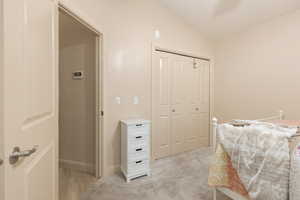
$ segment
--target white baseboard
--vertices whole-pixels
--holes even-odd
[[[85,172],[92,174],[95,174],[95,165],[93,164],[81,162],[77,161],[69,160],[60,159],[59,162],[60,166],[64,168],[69,168]]]

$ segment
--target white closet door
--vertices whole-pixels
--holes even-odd
[[[187,73],[187,85],[186,89],[187,95],[187,107],[186,107],[188,114],[187,127],[185,135],[185,150],[192,150],[204,146],[208,146],[209,124],[209,66],[209,62],[195,59],[193,65],[186,67]]]
[[[170,85],[171,61],[172,57],[168,54],[164,53],[156,52],[153,54],[152,75],[152,136],[152,146],[153,158],[156,159],[164,157],[169,156],[171,152],[171,146],[170,117]]]
[[[188,128],[185,135],[185,150],[192,150],[198,148],[200,143],[201,121],[200,107],[201,101],[201,68],[196,66],[196,61],[195,63],[187,68],[187,76],[189,77],[189,81],[187,83],[187,107],[186,107],[188,114],[188,119],[189,117],[187,128],[188,126]]]
[[[200,85],[201,89],[201,99],[200,104],[201,120],[200,145],[201,147],[205,146],[209,146],[210,135],[209,132],[209,127],[210,119],[209,121],[210,111],[210,63],[207,61],[196,60],[196,64],[200,63],[201,75],[201,81]]]
[[[155,52],[153,56],[152,75],[152,131],[153,141],[152,150],[154,159],[160,158],[205,146],[208,146],[209,138],[209,62],[182,56],[159,52]]]
[[[186,146],[186,150],[192,150],[201,147],[208,146],[209,140],[209,62],[197,59],[193,60],[195,62],[192,70],[189,70],[189,77],[191,77],[191,81],[189,82],[190,86],[189,102],[189,118],[190,116],[189,125],[189,130],[185,140]]]
[[[172,110],[171,119],[171,125],[172,147],[172,154],[176,154],[185,151],[185,136],[187,128],[188,117],[187,106],[187,90],[189,90],[187,83],[189,82],[189,78],[187,73],[189,68],[193,67],[193,59],[187,57],[179,56],[174,55],[172,60],[171,75],[171,112]]]
[[[207,61],[199,60],[195,60],[196,66],[197,67],[199,67],[201,72],[199,73],[201,74],[200,81],[200,112],[203,113],[209,113],[210,103],[210,63]]]
[[[200,134],[199,147],[208,147],[209,145],[210,138],[209,135],[209,124],[210,122],[209,117],[209,113],[201,113],[200,116],[200,132],[199,132]]]

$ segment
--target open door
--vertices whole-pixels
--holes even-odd
[[[52,0],[3,0],[3,11],[4,18],[3,73],[1,79],[4,86],[1,90],[3,97],[3,111],[2,115],[4,143],[4,163],[1,167],[5,170],[4,181],[4,200],[57,200],[58,196],[57,188],[58,178],[58,150],[57,146],[58,134],[58,108],[57,85],[56,36],[56,22],[57,10],[56,1]]]

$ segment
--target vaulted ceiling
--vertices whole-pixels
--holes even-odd
[[[189,23],[197,27],[202,33],[208,37],[216,39],[225,37],[233,33],[239,32],[246,29],[250,26],[268,21],[272,18],[300,9],[300,0],[160,0],[163,4],[185,19]]]

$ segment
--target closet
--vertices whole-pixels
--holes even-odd
[[[209,129],[210,85],[209,76],[210,78],[210,67],[209,60],[185,56],[158,51],[154,51],[152,65],[152,124],[152,148],[153,158],[157,159],[187,151],[192,150],[209,145]]]

